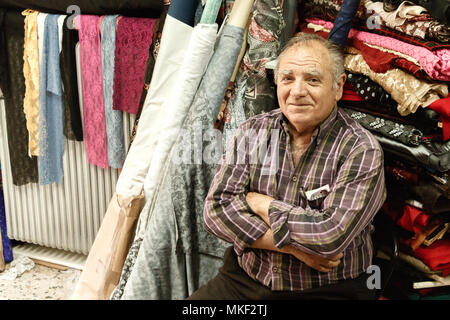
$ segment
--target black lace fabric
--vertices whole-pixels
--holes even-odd
[[[82,141],[83,137],[82,122],[79,101],[76,64],[75,47],[78,41],[78,31],[75,29],[68,29],[67,22],[70,16],[67,16],[64,22],[63,29],[62,44],[62,48],[60,56],[60,61],[61,75],[63,86],[64,119],[64,135],[71,140]]]
[[[24,39],[24,17],[20,11],[6,11],[0,15],[0,30],[2,42],[0,48],[0,63],[2,66],[0,84],[2,91],[4,95],[7,127],[8,142],[10,159],[13,181],[14,185],[23,185],[32,182],[38,182],[38,176],[37,157],[28,157],[28,134],[23,106],[25,91],[25,81],[23,73]]]

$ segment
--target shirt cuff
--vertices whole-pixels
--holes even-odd
[[[241,256],[246,248],[250,247],[253,243],[262,236],[268,231],[269,227],[260,217],[255,215],[246,219],[247,225],[244,232],[242,231],[236,235],[234,242],[235,253],[239,256]],[[252,211],[245,198],[245,196],[239,196],[240,200],[245,207],[247,212],[251,213]]]
[[[291,205],[278,200],[273,200],[269,206],[269,220],[271,227],[273,235],[274,241],[275,246],[280,249],[284,246],[290,243],[290,232],[288,226],[288,219],[290,211],[295,207]]]

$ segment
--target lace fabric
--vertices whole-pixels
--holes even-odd
[[[42,51],[42,58],[40,68],[39,107],[39,146],[40,154],[38,159],[39,179],[39,183],[42,185],[50,184],[56,182],[61,184],[63,176],[63,164],[62,159],[64,151],[63,118],[62,89],[59,62],[59,37],[58,20],[61,15],[56,15],[48,14],[45,20],[44,27],[44,35]]]
[[[67,28],[67,22],[70,16],[67,16],[64,21],[62,33],[62,42],[60,60],[61,75],[63,86],[64,119],[64,134],[69,140],[83,141],[83,132],[79,100],[77,77],[75,49],[78,41],[78,31]]]
[[[102,59],[103,81],[103,88],[105,104],[105,113],[107,140],[108,161],[110,167],[117,168],[122,168],[125,158],[125,151],[123,127],[122,115],[122,111],[118,110],[113,110],[113,88],[114,66],[114,54],[112,54],[115,50],[115,32],[117,15],[112,16],[105,16],[101,23],[101,41]]]
[[[25,79],[25,85],[26,87],[24,101],[24,112],[26,117],[29,136],[29,154],[37,156],[39,155],[39,94],[39,67],[38,42],[37,21],[38,11],[26,10],[22,12],[25,17],[24,61],[24,67],[23,72]]]
[[[149,48],[152,42],[153,34],[153,30],[156,19],[124,17],[121,17],[117,24],[116,35],[114,78],[113,109],[125,111],[133,114],[137,113],[144,83],[145,73],[145,69],[149,54]]]
[[[8,144],[10,159],[11,171],[14,185],[23,185],[32,182],[38,182],[37,157],[29,157],[28,152],[28,131],[26,127],[26,119],[23,110],[23,101],[25,93],[25,80],[23,75],[24,37],[24,23],[25,17],[19,12],[7,11],[4,15],[4,20],[0,32],[3,36],[5,46],[0,46],[0,55],[5,65],[1,65],[5,72],[0,75],[1,79],[2,90],[5,99],[6,127],[8,138]]]
[[[74,20],[79,32],[80,54],[82,81],[83,114],[84,122],[84,138],[87,156],[89,162],[102,168],[108,168],[107,140],[103,86],[101,52],[101,42],[98,28],[100,17],[91,15],[80,15]]]

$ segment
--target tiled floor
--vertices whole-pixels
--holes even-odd
[[[74,269],[60,270],[36,264],[32,269],[25,272],[14,280],[0,280],[0,300],[64,300],[68,299],[73,291],[81,271]],[[7,264],[5,272],[10,268],[10,264]]]

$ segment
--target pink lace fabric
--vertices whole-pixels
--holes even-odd
[[[117,24],[116,33],[115,59],[114,66],[113,105],[113,110],[120,110],[135,114],[137,113],[144,83],[146,65],[149,55],[149,49],[152,41],[154,25],[157,19],[143,18],[121,17]]]
[[[352,28],[349,33],[349,38],[353,38],[370,44],[375,45],[398,52],[405,54],[417,60],[421,66],[432,79],[442,81],[450,81],[450,49],[443,49],[432,51],[425,48],[409,44],[392,38],[357,30]],[[330,30],[333,28],[333,23],[320,19],[305,19],[308,22],[321,25]]]
[[[88,162],[103,168],[108,168],[107,141],[105,111],[103,89],[101,52],[101,46],[100,35],[98,27],[100,21],[100,17],[91,15],[78,15],[74,21],[79,33],[82,92],[84,127],[84,138]]]

